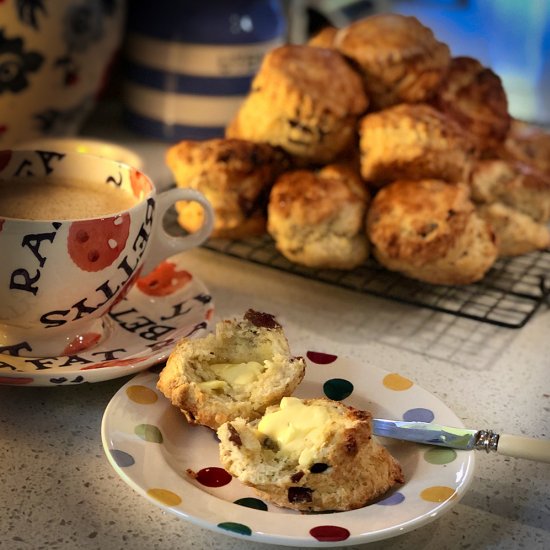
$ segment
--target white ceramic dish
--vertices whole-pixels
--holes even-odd
[[[213,303],[208,290],[200,280],[185,270],[185,265],[180,256],[175,256],[160,265],[170,270],[165,272],[165,282],[170,286],[151,290],[145,285],[136,284],[122,301],[116,304],[105,321],[107,325],[107,336],[94,346],[69,356],[29,358],[0,355],[0,384],[39,386],[66,385],[87,382],[97,382],[116,378],[141,371],[167,358],[177,340],[191,334],[199,335],[207,330],[213,314]],[[144,278],[145,283],[151,279]]]
[[[306,515],[278,508],[255,497],[254,493],[220,468],[215,433],[207,428],[189,426],[183,416],[156,388],[157,372],[143,372],[125,384],[112,399],[104,414],[102,425],[103,446],[110,463],[123,480],[141,495],[167,512],[211,530],[258,542],[306,547],[360,544],[395,536],[429,523],[451,509],[465,493],[473,477],[474,457],[472,453],[384,440],[384,444],[401,461],[406,479],[405,484],[378,502],[357,510],[339,513]],[[344,403],[372,411],[376,417],[427,420],[462,427],[460,420],[437,398],[398,374],[323,353],[307,352],[308,366],[304,380],[294,394],[301,397],[325,396],[341,399]],[[199,475],[196,479],[188,476],[187,469]]]
[[[62,152],[87,154],[106,158],[126,164],[139,170],[143,170],[144,162],[141,156],[136,152],[124,146],[111,142],[90,138],[82,137],[62,138],[48,137],[25,142],[14,147],[15,149],[32,150],[49,150],[58,152]]]

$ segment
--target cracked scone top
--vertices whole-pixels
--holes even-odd
[[[304,358],[291,356],[288,342],[281,326],[272,315],[248,309],[242,320],[223,320],[216,325],[215,333],[202,338],[187,338],[180,341],[169,357],[166,366],[161,372],[157,387],[185,416],[190,424],[201,424],[216,430],[222,423],[237,417],[252,419],[260,417],[268,406],[279,402],[282,397],[290,395],[303,378],[305,371]]]
[[[303,400],[293,397],[286,397],[277,405],[268,408],[260,420],[246,422],[242,417],[226,423],[219,428],[220,459],[224,468],[243,483],[254,488],[260,497],[282,507],[305,511],[336,511],[360,508],[382,495],[397,484],[405,481],[398,461],[372,437],[372,414],[325,398]]]

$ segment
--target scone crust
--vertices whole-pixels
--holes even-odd
[[[375,197],[367,216],[367,232],[372,245],[373,253],[380,263],[391,270],[401,272],[410,277],[434,284],[458,285],[472,283],[482,278],[495,261],[498,253],[494,235],[489,225],[476,214],[474,204],[470,199],[468,186],[464,184],[449,184],[439,180],[422,180],[418,181],[397,181],[382,189]]]
[[[226,135],[258,142],[267,142],[281,147],[304,162],[328,163],[354,141],[356,118],[366,110],[368,102],[359,76],[339,53],[334,50],[303,45],[287,45],[271,50],[265,57],[248,94],[235,117],[226,130]]]
[[[185,416],[190,424],[199,424],[215,429],[225,422],[238,417],[249,419],[259,418],[268,406],[278,403],[282,398],[291,394],[305,376],[305,362],[303,358],[291,356],[288,342],[280,325],[276,323],[270,326],[260,326],[249,319],[250,309],[242,321],[224,320],[217,324],[215,333],[199,339],[186,338],[180,341],[169,357],[165,368],[161,371],[157,387]],[[225,389],[221,392],[206,390],[201,383],[216,379],[208,366],[215,363],[239,363],[249,361],[265,361],[267,368],[254,383],[244,387]]]
[[[532,124],[521,121],[517,119],[512,119],[510,130],[505,141],[504,147],[499,151],[501,158],[517,160],[527,164],[544,174],[545,176],[550,177],[550,133],[543,129]]]
[[[499,257],[511,257],[523,255],[539,250],[548,249],[550,245],[550,230],[547,225],[538,223],[529,216],[502,203],[496,202],[489,204],[483,204],[477,207],[478,214],[490,224],[496,236]]]
[[[395,14],[379,14],[359,20],[340,30],[334,39],[335,48],[356,62],[362,74],[367,93],[375,109],[380,109],[404,102],[420,102],[428,100],[433,94],[444,74],[450,61],[450,52],[448,46],[436,39],[431,29],[423,25],[414,17]]]
[[[359,125],[361,176],[373,186],[378,187],[399,179],[411,179],[436,178],[451,182],[467,182],[475,152],[473,143],[457,123],[427,104],[401,104],[381,111],[369,114],[362,118]]]
[[[372,414],[326,399],[306,399],[305,404],[320,405],[336,409],[341,416],[341,426],[332,433],[316,460],[317,469],[300,467],[297,463],[280,461],[278,466],[271,465],[272,454],[264,449],[254,435],[253,424],[247,424],[242,418],[223,425],[218,431],[220,442],[220,460],[225,469],[245,484],[253,487],[260,497],[282,507],[305,511],[335,511],[350,510],[362,507],[379,497],[396,485],[405,481],[399,462],[372,436]]]
[[[476,138],[476,145],[481,151],[493,148],[496,143],[501,143],[506,137],[512,120],[509,114],[507,97],[503,86],[500,77],[489,68],[485,67],[476,59],[464,56],[460,56],[452,59],[448,70],[436,93],[434,100],[436,107],[451,117]]]
[[[284,173],[276,181],[271,192],[268,208],[268,231],[274,239],[277,249],[291,261],[311,267],[350,269],[364,262],[368,255],[368,243],[364,231],[364,222],[370,196],[364,184],[352,168],[342,165],[329,165],[319,170],[297,170]]]
[[[178,186],[195,189],[203,193],[212,205],[215,215],[213,237],[229,237],[238,238],[265,233],[267,197],[274,178],[289,166],[288,158],[285,153],[264,143],[255,143],[238,139],[213,139],[204,141],[184,140],[169,148],[166,155],[166,161],[174,176]],[[204,215],[202,207],[198,203],[181,201],[177,204],[178,222],[184,229],[194,232],[202,225]]]
[[[480,203],[489,203],[500,202],[531,217],[535,221],[545,223],[550,220],[550,177],[521,162],[496,159],[478,160],[472,171],[470,183],[473,200]]]

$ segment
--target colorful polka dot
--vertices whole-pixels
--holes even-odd
[[[456,493],[455,490],[450,487],[444,486],[433,486],[425,489],[420,493],[420,497],[424,500],[431,502],[438,502],[436,503],[444,502],[454,497]]]
[[[175,493],[169,490],[160,488],[152,488],[147,491],[147,495],[151,497],[165,505],[170,506],[175,506],[179,505],[182,501],[181,497]]]
[[[428,423],[432,422],[434,418],[434,414],[431,410],[424,408],[414,408],[406,411],[403,415],[403,420],[410,422],[424,422]]]
[[[132,385],[127,388],[126,391],[128,398],[132,401],[136,403],[145,405],[154,403],[158,400],[158,396],[155,391],[151,390],[151,389],[141,385]]]
[[[220,528],[225,530],[234,532],[239,534],[244,535],[250,536],[252,534],[252,530],[247,526],[243,524],[234,522],[223,522],[216,525]]]
[[[377,502],[378,505],[390,506],[397,505],[401,503],[405,500],[405,496],[401,493],[399,492],[395,492],[389,496]]]
[[[246,507],[263,511],[267,511],[268,507],[266,503],[259,499],[250,497],[244,497],[246,498],[241,498],[234,501],[235,504]]]
[[[345,528],[337,526],[327,525],[313,527],[310,531],[311,536],[319,541],[324,542],[334,542],[343,541],[349,538],[350,532]]]
[[[123,451],[116,449],[111,449],[110,452],[115,462],[118,466],[122,468],[132,466],[135,462],[133,456]]]
[[[140,424],[135,427],[134,431],[136,435],[145,441],[156,443],[163,443],[163,437],[161,432],[158,427],[150,424]]]
[[[306,354],[307,358],[314,363],[319,364],[329,364],[337,360],[337,356],[335,355],[321,352],[309,351]]]
[[[383,381],[383,385],[387,388],[391,390],[398,391],[404,391],[410,389],[413,385],[412,381],[396,373],[390,373],[384,377]]]
[[[453,462],[457,458],[457,454],[455,450],[451,449],[441,448],[431,448],[426,451],[423,456],[426,461],[431,464],[442,465],[447,464]]]
[[[336,379],[331,379],[325,382],[323,386],[323,390],[326,396],[331,399],[336,400],[342,400],[351,395],[354,389],[353,384],[349,381],[344,379],[334,378]]]
[[[232,479],[232,477],[227,471],[222,468],[216,467],[208,467],[198,471],[195,476],[195,479],[201,484],[208,487],[219,487],[224,486],[230,483]]]

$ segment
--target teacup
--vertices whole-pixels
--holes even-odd
[[[48,357],[71,355],[72,351],[100,342],[108,333],[107,312],[123,298],[139,275],[143,275],[169,256],[199,245],[208,237],[212,229],[213,212],[206,198],[196,190],[176,188],[158,194],[153,183],[146,175],[129,165],[103,158],[75,153],[48,151],[7,151],[0,152],[0,353],[19,356]],[[199,202],[204,209],[205,221],[199,231],[189,235],[175,236],[168,234],[163,227],[163,216],[179,200]]]

